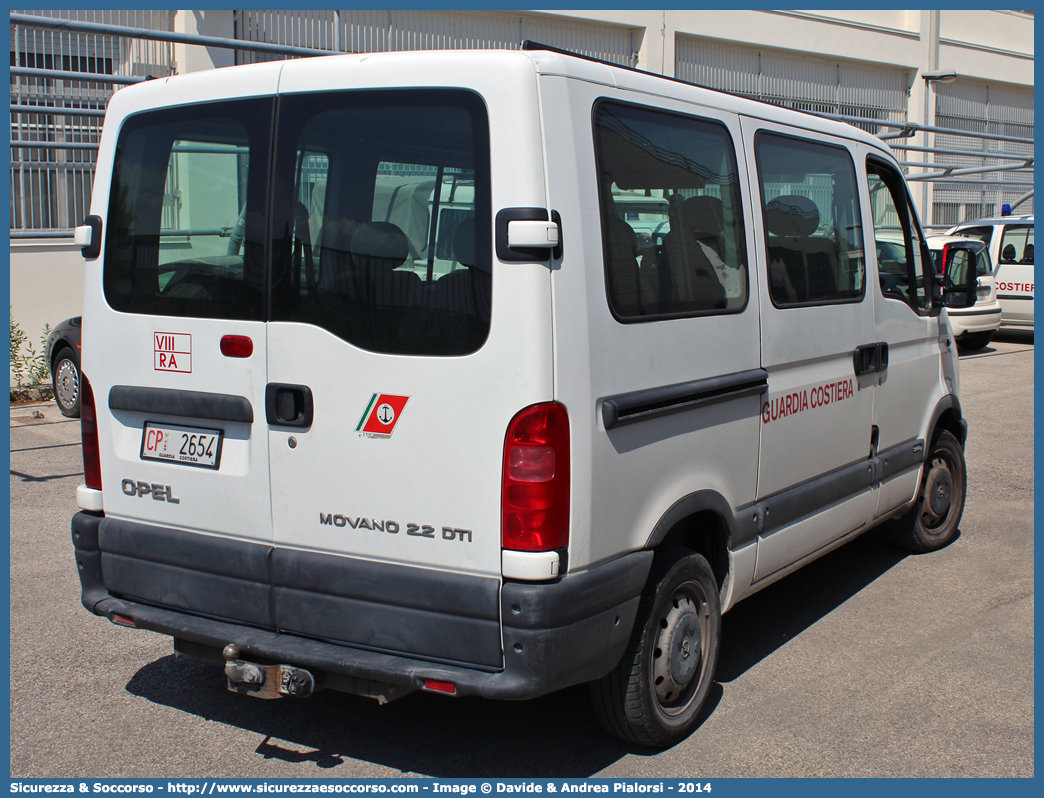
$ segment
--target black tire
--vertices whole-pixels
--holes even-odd
[[[657,554],[641,600],[630,642],[620,663],[606,676],[589,686],[593,708],[604,729],[610,734],[626,741],[654,747],[670,746],[685,738],[696,725],[714,680],[720,646],[721,616],[717,581],[704,556],[687,549],[673,548]]]
[[[80,418],[80,371],[73,351],[66,346],[57,353],[52,366],[52,384],[56,403],[64,416],[72,418]]]
[[[917,499],[913,509],[890,523],[893,541],[900,547],[919,553],[937,550],[951,543],[957,534],[965,502],[967,482],[965,461],[961,444],[951,432],[945,430],[936,435],[924,472]]]
[[[985,348],[993,339],[995,331],[987,331],[989,332],[971,333],[967,333],[956,341],[959,351],[972,351]]]

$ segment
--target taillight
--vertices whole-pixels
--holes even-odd
[[[509,425],[504,446],[502,482],[502,545],[505,549],[521,551],[550,551],[568,545],[570,470],[569,423],[566,408],[559,403],[545,403],[527,408],[518,413]]]
[[[948,259],[948,255],[950,248],[950,244],[944,244],[942,250],[940,273],[944,275],[946,274]]]
[[[99,442],[97,424],[97,417],[92,387],[86,377],[81,371],[80,379],[81,383],[81,430],[85,484],[89,489],[102,490]]]

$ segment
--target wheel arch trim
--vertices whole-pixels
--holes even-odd
[[[729,550],[754,538],[757,534],[758,526],[753,514],[749,523],[742,523],[727,500],[717,491],[704,489],[689,494],[679,499],[666,510],[654,526],[645,544],[645,549],[651,549],[661,544],[672,529],[681,521],[700,512],[710,512],[721,521],[726,531],[725,549]]]
[[[951,431],[955,433],[962,447],[966,444],[968,424],[964,418],[959,398],[953,394],[947,394],[938,401],[932,413],[927,430],[926,440],[933,441],[942,419],[948,413],[952,415],[956,423]],[[925,450],[925,458],[928,458],[929,445]],[[949,429],[949,425],[943,427]]]
[[[66,337],[58,337],[52,342],[48,353],[49,366],[53,369],[55,363],[61,352],[67,349],[74,355],[74,361],[78,366],[79,357],[76,349],[76,345]]]

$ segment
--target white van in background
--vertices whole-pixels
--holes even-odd
[[[1032,328],[1034,324],[1033,302],[1034,288],[1034,216],[1023,216],[1009,216],[965,222],[950,229],[946,234],[975,238],[986,242],[995,268],[995,284],[1002,311],[1001,327]]]
[[[525,51],[409,52],[300,59],[150,81],[122,90],[109,102],[90,217],[77,234],[86,258],[82,404],[85,476],[72,526],[84,606],[119,625],[171,635],[177,652],[223,662],[231,690],[260,696],[305,695],[324,686],[388,700],[414,690],[522,700],[586,681],[605,729],[635,743],[669,746],[693,730],[714,680],[723,614],[740,600],[876,525],[890,521],[897,541],[918,552],[944,547],[956,537],[967,491],[957,353],[940,311],[975,302],[975,277],[942,290],[899,167],[885,143],[848,125],[529,44]],[[874,253],[884,229],[900,235],[884,273]]]
[[[989,344],[1000,325],[1002,311],[997,297],[993,267],[986,244],[977,239],[954,236],[930,236],[926,239],[939,274],[954,269],[960,271],[957,280],[964,279],[965,270],[971,268],[977,276],[977,301],[972,307],[963,309],[949,308],[946,315],[960,351],[971,351],[981,349]]]

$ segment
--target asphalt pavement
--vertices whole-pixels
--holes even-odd
[[[1033,777],[1033,333],[1004,332],[986,350],[961,357],[962,402],[970,427],[966,452],[970,487],[959,539],[942,551],[914,557],[893,548],[881,530],[872,531],[739,604],[723,621],[723,652],[706,719],[688,739],[664,752],[629,746],[602,735],[581,686],[527,703],[414,694],[387,704],[327,691],[303,700],[264,701],[228,693],[220,666],[174,657],[169,638],[114,626],[82,609],[69,532],[77,485],[83,483],[78,422],[64,419],[53,404],[11,407],[11,777],[589,777]]]

